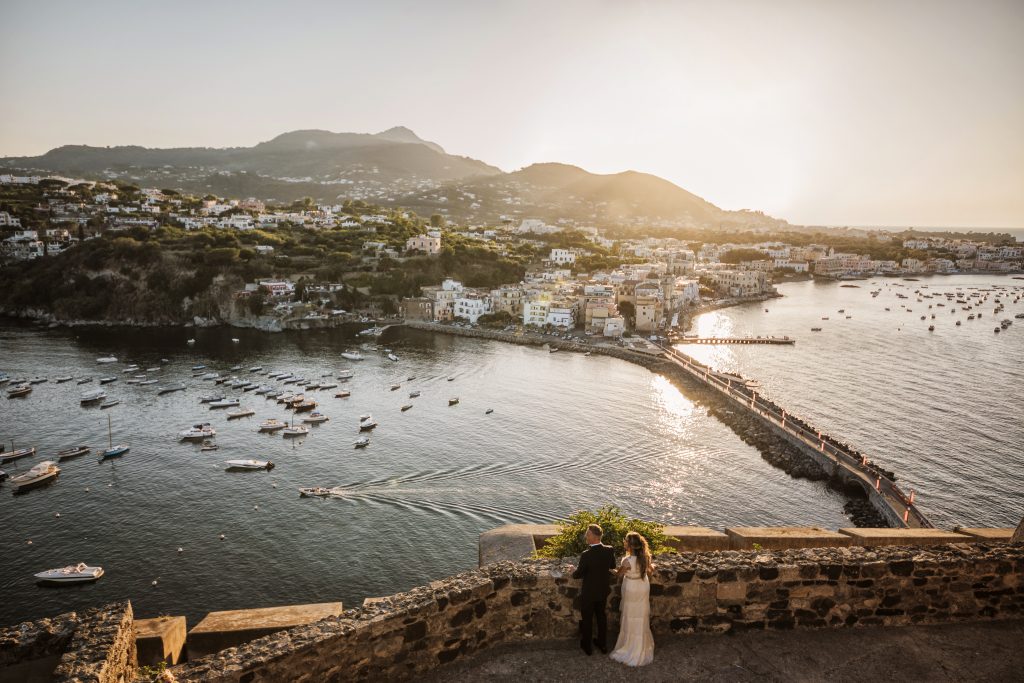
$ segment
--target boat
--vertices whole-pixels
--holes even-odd
[[[935,326],[934,325],[929,325],[928,330],[929,331],[933,331],[935,330]]]
[[[316,401],[308,399],[299,403],[291,405],[296,413],[308,412],[313,410],[318,405]]]
[[[354,448],[364,448],[369,445],[370,441],[369,437],[364,436],[357,439],[354,443]]]
[[[139,366],[134,364],[130,365],[121,371],[124,373],[128,373],[135,372],[139,370]]]
[[[299,491],[301,497],[327,497],[332,495],[332,490],[324,487],[309,487],[305,488],[300,488]]]
[[[182,440],[202,440],[207,439],[216,435],[216,431],[210,423],[198,423],[178,434]]]
[[[32,386],[25,384],[21,384],[10,387],[7,391],[7,397],[10,399],[25,396],[32,392]]]
[[[362,336],[378,336],[384,332],[383,328],[376,326],[359,331],[361,332],[357,333]]]
[[[359,416],[359,421],[362,422],[372,419],[372,415],[370,414],[364,414]]]
[[[84,583],[96,581],[104,575],[104,569],[99,566],[90,566],[85,563],[79,563],[61,568],[52,569],[34,574],[38,582],[50,584],[65,584]]]
[[[559,351],[559,349],[555,347],[551,347],[550,349],[549,347],[549,353],[555,353]]]
[[[241,418],[250,416],[255,414],[255,410],[248,408],[241,408],[241,407],[237,410],[227,411],[227,419],[229,420]]]
[[[113,407],[121,403],[120,399],[112,399],[102,403],[100,406],[101,409],[105,409]]]
[[[334,397],[337,398],[348,398],[351,394],[351,392],[347,390],[343,390],[336,393],[335,393]]]
[[[390,388],[391,391],[395,391],[397,390],[402,386],[399,384],[392,384]]]
[[[80,397],[80,403],[83,405],[106,399],[108,397],[104,389],[95,389],[84,393]]]
[[[248,370],[252,373],[261,371],[264,368],[261,366],[253,366]]]
[[[199,377],[200,380],[212,380],[217,379],[220,375],[216,372],[209,372],[204,374]]]
[[[219,449],[218,445],[210,441],[203,441],[200,448],[200,452],[214,451]]]
[[[196,342],[197,341],[193,338],[189,338],[191,339],[187,339],[186,343],[191,346],[192,344],[193,346]]]
[[[162,369],[158,366],[154,366],[152,367],[146,368],[146,372],[157,372],[161,370]]]
[[[342,380],[351,379],[354,374],[352,370],[348,369],[342,369],[337,373],[337,378]]]
[[[813,332],[818,332],[822,331],[822,328],[820,327],[812,327],[811,330]]]
[[[414,375],[407,377],[407,381],[412,381],[416,379],[416,376]]]
[[[56,479],[61,470],[54,461],[44,461],[37,464],[23,474],[10,477],[9,481],[14,487],[14,492],[18,493],[49,484]]]
[[[235,365],[230,368],[230,371],[232,371],[232,372],[241,370],[243,366],[239,365]]]
[[[301,421],[308,424],[316,424],[328,421],[330,419],[325,415],[318,411],[314,411],[307,416]]]
[[[150,380],[144,380],[139,382],[140,387],[141,386],[147,386],[155,384],[159,383],[158,382],[158,380],[154,379]]]
[[[288,424],[275,418],[271,418],[260,423],[258,431],[261,432],[273,432],[285,428]]]
[[[308,434],[310,428],[304,425],[295,425],[293,424],[281,430],[282,437],[293,437],[304,436]]]
[[[365,359],[359,352],[355,351],[345,351],[340,354],[342,357],[352,361],[361,361]]]
[[[318,383],[315,382],[313,383],[305,386],[305,390],[308,391],[312,391],[319,390],[322,386]]]
[[[277,397],[277,402],[284,404],[290,404],[295,395],[289,392],[287,392],[282,394]]]
[[[409,398],[416,398],[420,396],[421,392],[418,390],[409,393]]]
[[[61,376],[55,378],[55,382],[59,384],[67,382],[72,380],[74,378],[71,376]]]
[[[489,408],[485,411],[485,414],[491,414],[495,411],[493,409]]]
[[[961,322],[963,321],[957,320],[955,324],[957,326],[959,326],[963,323]]]
[[[1019,313],[1014,316],[1017,319],[1024,319],[1024,313]]]
[[[451,406],[457,405],[459,402],[459,398],[455,397],[448,399],[448,405]]]
[[[379,424],[371,418],[371,419],[364,421],[360,422],[359,427],[359,431],[370,431],[374,429]]]
[[[93,377],[87,377],[85,378],[79,379],[76,384],[78,385],[82,385],[93,382]]]
[[[225,397],[221,395],[208,395],[200,397],[200,402],[201,404],[205,403],[209,403],[217,401],[224,400]]]
[[[446,380],[450,382],[455,380],[454,376],[448,376]]]
[[[179,391],[185,390],[186,386],[183,384],[179,383],[177,384],[169,385],[161,387],[157,387],[158,395],[162,395]]]
[[[90,447],[86,446],[79,446],[75,447],[71,447],[60,450],[55,454],[59,462],[82,456],[90,452]]]
[[[414,404],[406,404],[402,406],[401,405],[400,411],[404,412],[412,408]]]
[[[0,463],[12,462],[21,458],[32,456],[36,453],[36,447],[25,447],[27,448],[16,449],[6,452],[0,452]]]
[[[259,388],[258,384],[254,382],[249,383],[245,384],[240,387],[243,392],[247,392],[255,390]]]
[[[200,371],[206,369],[207,366],[203,364],[199,364],[191,367],[191,370],[194,372]]]
[[[233,407],[238,406],[240,402],[239,399],[233,398],[224,398],[224,399],[213,401],[208,404],[211,409],[217,409],[222,408]]]
[[[232,343],[236,343],[234,344],[240,343],[240,339],[238,338],[231,338]]]
[[[339,385],[335,383],[329,383],[325,384],[321,384],[319,387],[320,390],[326,390],[335,388]]]
[[[95,359],[97,363],[104,364],[116,363],[118,360],[115,356],[111,356],[103,357]]]
[[[10,381],[10,378],[8,374],[4,372],[0,372],[0,385],[4,384]]]
[[[114,376],[110,376],[106,377],[101,377],[98,382],[102,385],[112,383],[118,381],[118,377]]]
[[[226,461],[227,471],[237,471],[268,470],[273,469],[274,465],[273,461],[266,461],[250,459],[244,460],[232,460]]]
[[[399,358],[393,353],[388,353],[387,356],[390,360],[395,362],[399,361]]]

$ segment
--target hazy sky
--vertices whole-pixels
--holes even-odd
[[[0,155],[35,155],[62,144],[173,146],[246,146],[301,127],[371,133],[401,124],[452,152],[481,159],[509,171],[540,161],[562,161],[603,173],[634,169],[660,175],[727,209],[758,208],[796,223],[1024,227],[1024,0],[792,1],[493,0],[385,2],[155,1],[0,0]]]

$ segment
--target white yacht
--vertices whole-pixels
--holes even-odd
[[[309,424],[316,424],[328,421],[330,419],[325,415],[318,411],[315,411],[310,413],[307,417],[303,418],[302,422]]]
[[[281,430],[282,436],[285,437],[293,437],[304,436],[308,434],[310,430],[309,426],[302,425],[291,425]]]
[[[259,432],[272,432],[280,430],[286,427],[288,424],[275,418],[270,418],[259,424]]]
[[[388,353],[387,356],[391,361],[397,362],[400,359],[393,353]]]
[[[80,398],[80,404],[88,404],[103,400],[107,398],[106,392],[102,389],[96,389],[83,393]]]
[[[198,423],[178,434],[182,440],[201,440],[216,436],[216,431],[210,423]]]
[[[90,582],[98,580],[105,573],[101,566],[90,566],[85,563],[78,564],[44,571],[33,575],[40,582],[65,584]]]
[[[273,469],[274,465],[272,461],[267,461],[249,459],[245,460],[232,460],[226,461],[227,469],[229,471],[267,470]]]

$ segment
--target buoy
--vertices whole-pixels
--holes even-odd
[[[255,505],[253,506],[254,510],[258,510],[259,509],[258,505]]]
[[[151,584],[152,586],[156,586],[158,583],[158,581],[157,580],[153,580]]]
[[[61,518],[59,517],[61,516],[59,512],[55,514],[56,519],[57,518]]]
[[[275,483],[272,484],[273,488],[277,488],[277,484]]]
[[[85,492],[90,492],[90,488],[86,487],[88,488],[85,488]]]
[[[183,552],[183,548],[182,547],[178,547],[177,550],[178,553],[182,553]]]
[[[223,534],[220,535],[220,540],[225,540],[225,535]]]
[[[27,546],[28,545],[32,545],[33,543],[34,542],[30,539],[26,541]]]

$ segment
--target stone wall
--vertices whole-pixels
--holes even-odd
[[[825,548],[778,551],[724,551],[659,557],[651,589],[651,620],[656,639],[682,633],[727,631],[742,629],[783,629],[898,625],[1018,617],[1024,614],[1024,546],[980,542],[929,547]],[[578,584],[551,560],[496,563],[302,627],[278,633],[171,670],[178,681],[254,683],[295,680],[404,680],[469,654],[502,643],[526,643],[538,639],[568,639],[576,637]],[[610,601],[613,622],[618,603],[617,589]]]
[[[78,613],[72,612],[49,619],[28,622],[0,630],[0,680],[23,680],[31,677],[58,682],[122,683],[133,680],[136,674],[136,655],[132,607],[127,601]]]

